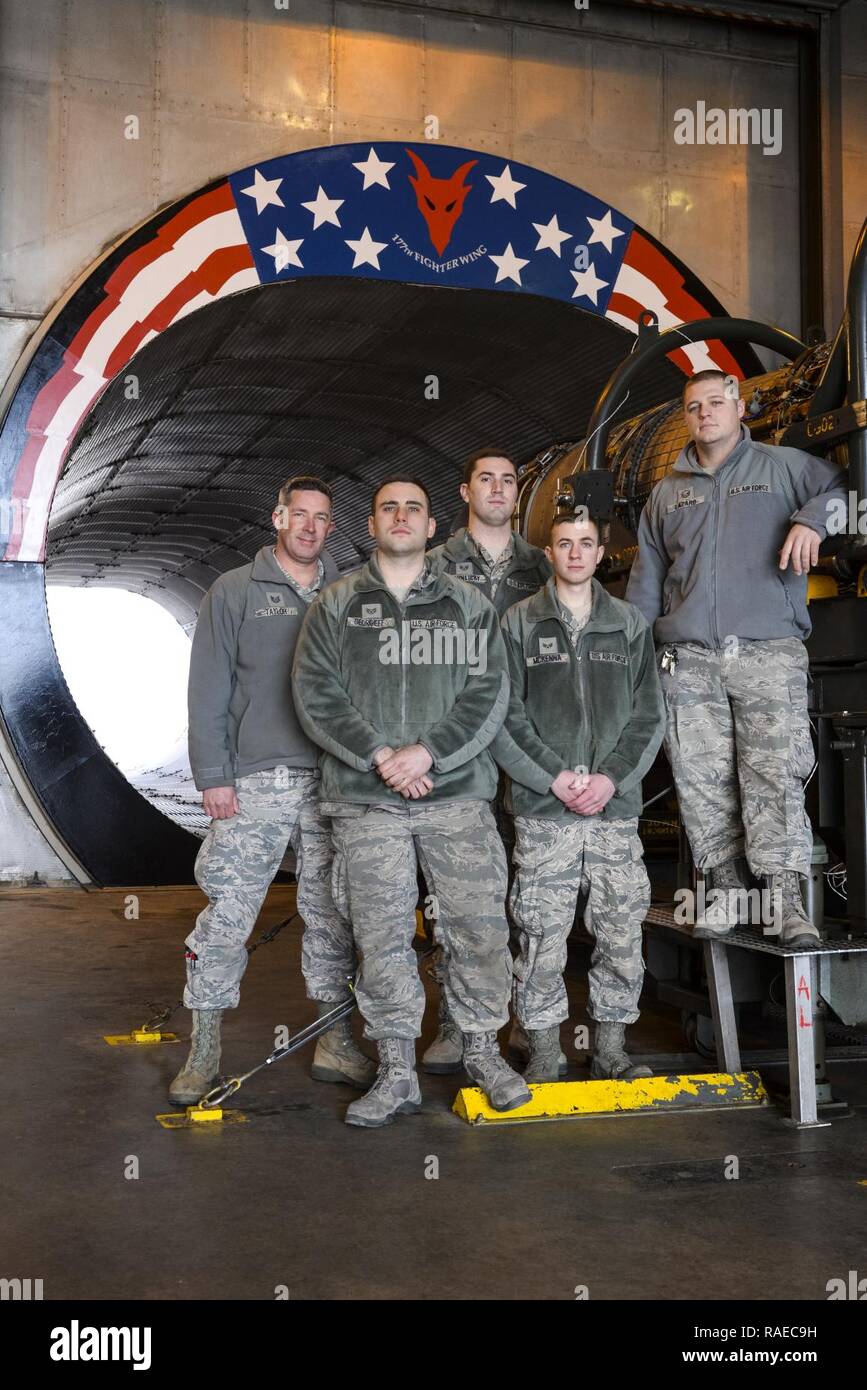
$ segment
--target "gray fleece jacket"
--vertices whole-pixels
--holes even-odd
[[[809,637],[811,628],[806,601],[807,576],[779,570],[779,553],[791,524],[803,523],[825,538],[831,501],[845,499],[845,474],[836,464],[791,448],[755,443],[744,425],[740,440],[724,463],[712,474],[699,465],[692,442],[682,450],[671,472],[655,486],[640,518],[637,555],[625,594],[652,625],[657,644],[690,642],[719,650],[728,636],[754,640]]]
[[[236,777],[277,766],[314,769],[320,753],[304,732],[296,715],[291,688],[291,673],[297,640],[309,606],[279,565],[269,544],[259,550],[252,562],[222,574],[203,599],[193,639],[188,691],[190,764],[197,789],[234,785]],[[337,567],[332,557],[323,551],[324,584],[337,577]]]

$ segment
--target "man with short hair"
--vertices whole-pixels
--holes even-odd
[[[744,408],[735,379],[707,369],[687,380],[682,397],[690,440],[667,475],[655,487],[640,517],[637,558],[630,575],[626,594],[652,625],[661,657],[661,677],[667,712],[666,751],[673,771],[683,821],[696,864],[714,890],[694,926],[696,937],[725,937],[739,925],[751,873],[769,883],[782,945],[805,949],[821,939],[803,906],[801,884],[811,871],[812,833],[804,802],[804,782],[814,762],[808,715],[808,660],[804,642],[811,630],[806,601],[807,575],[827,530],[829,507],[845,499],[844,474],[835,464],[791,448],[755,443],[743,423]]]
[[[446,543],[431,550],[428,562],[474,586],[492,602],[500,618],[512,604],[534,593],[548,580],[552,569],[543,551],[525,541],[512,527],[517,500],[517,468],[509,456],[494,445],[472,452],[465,465],[460,494],[468,509],[467,526],[456,531]],[[429,970],[439,989],[437,1034],[421,1059],[424,1070],[437,1074],[457,1072],[462,1066],[462,1038],[449,1012],[443,981],[447,967],[438,919],[433,930],[439,946]],[[514,843],[511,821],[503,806],[503,790],[500,786],[494,811],[509,861]],[[509,1041],[509,1049],[520,1053],[527,1043],[520,1029],[514,1029]],[[561,1056],[561,1071],[565,1073],[566,1057]]]
[[[587,891],[584,923],[595,939],[589,975],[589,1015],[596,1023],[591,1077],[627,1080],[652,1074],[649,1068],[633,1064],[625,1050],[625,1026],[636,1021],[643,974],[642,925],[651,897],[638,831],[643,780],[663,739],[664,717],[650,628],[636,608],[610,595],[593,576],[603,554],[599,522],[583,509],[554,520],[547,552],[555,574],[538,593],[509,609],[502,622],[513,689],[506,721],[494,744],[494,754],[511,779],[510,793],[515,819],[515,877],[509,905],[520,934],[520,952],[514,966],[516,1013],[531,1042],[525,1081],[557,1081],[560,1024],[568,1018],[568,1002],[563,977],[569,936],[581,890]]]
[[[332,854],[330,828],[318,809],[318,750],[300,727],[291,694],[291,666],[301,626],[310,603],[337,568],[323,548],[333,527],[331,490],[315,476],[292,477],[281,489],[272,517],[277,544],[262,547],[251,563],[221,574],[205,597],[198,618],[192,650],[189,686],[189,735],[191,770],[212,823],[196,859],[196,880],[209,899],[186,943],[187,981],[183,1002],[192,1010],[192,1048],[169,1093],[176,1104],[193,1104],[212,1086],[219,1070],[221,1012],[238,1004],[240,982],[248,961],[246,942],[290,842],[296,855],[297,909],[304,922],[302,965],[307,990],[321,1017],[347,998],[356,961],[350,922],[335,909],[330,887]],[[375,1075],[373,1064],[354,1043],[347,1017],[318,1040],[311,1073],[314,1079],[366,1087]]]
[[[466,462],[460,494],[468,509],[468,526],[459,529],[443,544],[430,550],[429,562],[475,586],[491,601],[500,617],[514,603],[537,591],[549,579],[551,568],[543,552],[523,539],[511,526],[517,502],[517,469],[508,455],[492,447],[478,450]]]
[[[369,530],[377,547],[368,564],[326,589],[308,612],[296,655],[293,678],[298,713],[308,734],[322,749],[322,811],[333,819],[336,895],[353,924],[361,962],[355,991],[369,1038],[376,1040],[381,1062],[374,1087],[347,1110],[347,1124],[376,1128],[419,1108],[421,1098],[415,1066],[415,1039],[420,1035],[425,999],[413,950],[418,866],[442,905],[451,964],[446,987],[451,1011],[464,1035],[464,1067],[495,1108],[508,1111],[528,1101],[529,1089],[498,1053],[497,1031],[507,1019],[511,969],[505,912],[506,862],[489,804],[496,788],[496,768],[488,747],[503,720],[509,697],[504,648],[495,611],[481,594],[425,563],[425,545],[435,528],[426,487],[415,478],[398,475],[379,484],[372,498]]]

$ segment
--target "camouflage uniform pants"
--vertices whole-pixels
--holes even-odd
[[[210,900],[185,943],[188,949],[185,1006],[194,1009],[224,1009],[238,1007],[240,982],[249,960],[246,945],[268,890],[290,842],[296,855],[297,909],[305,924],[302,942],[302,968],[308,997],[333,1002],[347,995],[346,977],[355,973],[355,954],[350,923],[336,910],[331,895],[331,827],[320,811],[317,797],[319,773],[289,771],[288,785],[281,785],[272,769],[237,778],[236,790],[241,812],[225,820],[213,820],[194,864],[196,881]]]
[[[443,986],[451,1015],[464,1033],[497,1031],[507,1019],[511,969],[504,904],[507,874],[505,857],[489,805],[479,799],[427,804],[412,801],[403,806],[362,805],[336,802],[323,803],[323,811],[331,816],[335,851],[333,882],[335,903],[352,919],[360,960],[356,992],[368,1039],[419,1037],[426,999],[412,945],[416,927],[417,873],[419,866],[440,907],[440,929],[444,935],[449,963]]]
[[[681,812],[696,865],[703,870],[744,854],[755,876],[786,868],[809,875],[812,850],[812,830],[805,811],[803,782],[815,762],[808,718],[807,653],[800,639],[753,641],[733,639],[723,650],[712,650],[693,644],[678,644],[674,672],[660,672],[667,716],[665,747],[674,775]]]
[[[519,951],[519,938],[518,929],[511,916],[508,895],[511,889],[514,876],[514,863],[513,856],[515,841],[513,813],[506,807],[507,786],[508,778],[500,771],[497,795],[490,805],[505,853],[508,873],[507,886],[506,913],[509,926],[510,947],[513,955]],[[436,949],[427,968],[427,974],[441,987],[448,969],[448,952],[444,929],[438,916],[433,914],[432,934]],[[428,893],[433,895],[433,888],[428,883]]]
[[[575,815],[567,822],[541,818],[516,817],[515,880],[511,896],[511,910],[520,929],[521,951],[514,964],[514,994],[517,1017],[524,1029],[539,1030],[553,1027],[568,1018],[568,1001],[563,977],[567,956],[567,940],[573,924],[579,892],[587,891],[584,924],[595,939],[589,974],[589,1014],[593,1020],[632,1023],[639,1017],[638,1003],[643,979],[642,924],[650,903],[650,890],[636,818],[617,820]]]

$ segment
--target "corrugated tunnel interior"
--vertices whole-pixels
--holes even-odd
[[[329,546],[339,568],[348,570],[370,551],[367,523],[371,485],[397,468],[418,472],[431,487],[438,524],[436,542],[446,537],[460,505],[458,487],[463,457],[481,441],[506,441],[519,463],[550,443],[579,434],[608,375],[635,343],[630,334],[602,318],[544,298],[358,280],[319,278],[238,293],[187,316],[144,347],[110,385],[80,427],[54,496],[46,554],[47,585],[123,587],[157,601],[190,630],[203,595],[219,574],[252,558],[271,533],[270,516],[280,484],[295,472],[314,472],[334,486],[336,524]],[[189,832],[204,827],[198,796],[181,761],[136,778],[136,786],[114,788],[135,856],[126,864],[127,882],[177,881],[189,876],[197,841]],[[77,852],[97,882],[112,882],[117,871],[99,826],[79,821]],[[666,361],[641,384],[629,412],[675,394],[683,374]],[[166,828],[161,835],[143,799],[156,809]]]

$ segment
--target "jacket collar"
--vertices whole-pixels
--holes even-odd
[[[288,584],[296,587],[295,582],[283,570],[276,559],[272,545],[265,545],[258,550],[252,562],[251,579],[273,583]],[[325,549],[320,556],[321,572],[321,588],[333,581],[337,576],[337,567],[332,557]]]
[[[355,580],[355,588],[357,592],[385,591],[391,592],[383,577],[377,561],[377,553],[375,550],[368,561],[358,570]],[[423,590],[425,601],[431,601],[439,597],[445,586],[441,578],[426,559],[424,568],[421,574],[414,582],[408,598],[413,590]]]
[[[479,555],[468,537],[468,528],[464,527],[455,532],[444,545],[444,555],[451,561],[463,562],[469,560],[478,562]],[[513,568],[529,568],[538,563],[539,555],[537,548],[531,545],[517,532],[513,530],[512,535],[513,548],[512,563]]]
[[[590,618],[582,632],[609,632],[626,629],[626,617],[601,583],[593,577],[591,581],[592,591],[592,604]],[[529,599],[527,606],[528,621],[532,624],[552,619],[563,622],[556,590],[556,577],[552,575],[542,588]]]
[[[696,474],[703,476],[712,476],[701,465],[698,460],[695,449],[694,441],[690,441],[681,451],[671,471],[683,473]],[[740,439],[732,451],[720,466],[715,471],[716,476],[726,467],[740,459],[751,444],[751,436],[748,428],[742,422]]]

